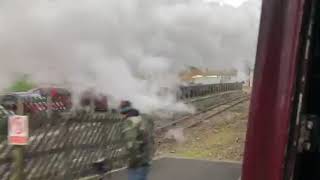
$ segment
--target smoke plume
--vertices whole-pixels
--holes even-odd
[[[99,92],[107,93],[116,99],[130,99],[139,108],[147,112],[158,108],[169,107],[178,110],[187,110],[185,106],[175,103],[174,95],[163,97],[157,94],[162,87],[176,87],[179,83],[177,72],[189,65],[212,68],[222,68],[236,66],[242,61],[254,59],[259,18],[260,4],[257,0],[250,0],[237,7],[222,5],[213,1],[187,0],[48,0],[1,0],[0,5],[0,89],[4,89],[21,74],[28,74],[36,84],[56,84],[66,86],[76,94],[88,88],[93,88]]]
[[[182,128],[174,128],[176,129],[171,129],[166,133],[164,138],[167,139],[174,140],[178,143],[184,143],[186,141],[186,137],[184,135],[184,129]]]

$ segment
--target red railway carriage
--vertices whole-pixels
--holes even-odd
[[[53,102],[59,102],[63,103],[63,107],[64,105],[66,109],[70,109],[72,107],[71,94],[67,89],[55,87],[41,87],[43,88],[38,88],[30,90],[29,92],[33,93],[38,94],[41,96],[46,97],[51,97]]]
[[[24,113],[31,113],[42,110],[43,104],[44,103],[35,103],[31,100],[36,99],[42,99],[43,97],[38,94],[34,93],[21,92],[17,92],[15,93],[10,93],[2,96],[1,99],[1,105],[5,107],[7,109],[11,110],[15,112],[17,109],[18,98],[19,98],[23,99],[24,109]]]
[[[18,110],[17,109],[18,99],[20,99],[23,105],[23,110],[25,114],[35,113],[37,112],[44,111],[48,110],[49,106],[48,104],[49,104],[47,97],[41,95],[37,93],[29,92],[18,92],[14,93],[10,93],[2,96],[0,102],[0,104],[4,106],[5,108],[14,111]],[[69,110],[71,106],[62,98],[64,97],[54,97],[50,105],[52,110],[57,111],[64,111]]]
[[[243,180],[320,180],[320,107],[320,9],[320,1],[314,0],[263,0],[261,20],[255,69],[254,86],[253,86],[245,153],[242,176]]]
[[[93,106],[95,111],[100,112],[108,111],[108,102],[107,97],[106,95],[93,93],[93,91],[86,91],[82,94],[81,101],[82,102],[80,102],[82,106]]]
[[[72,109],[72,94],[68,90],[63,88],[49,87],[44,88],[42,87],[40,88],[33,89],[27,92],[10,93],[2,96],[0,102],[0,104],[6,107],[7,109],[16,110],[16,105],[18,102],[18,98],[21,98],[24,105],[24,113],[33,113],[46,110],[49,108],[48,104],[49,102],[48,97],[51,97],[51,107],[53,110],[64,111]],[[81,106],[90,106],[92,105],[95,111],[104,111],[102,112],[108,111],[108,104],[107,97],[104,95],[94,93],[90,91],[87,91],[82,94],[81,99]]]
[[[72,97],[72,95],[70,91],[64,88],[50,87],[46,87],[48,88],[39,88],[31,90],[32,93],[37,93],[45,97],[51,96],[53,102],[56,101],[61,101],[69,110],[72,106],[71,95]],[[80,101],[82,106],[88,106],[92,104],[94,107],[95,111],[107,111],[108,107],[107,96],[100,94],[92,93],[94,92],[89,90],[82,93]]]

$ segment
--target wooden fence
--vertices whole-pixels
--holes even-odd
[[[61,179],[69,180],[87,176],[93,174],[102,173],[104,171],[124,166],[126,161],[126,153],[123,147],[126,140],[122,138],[122,120],[117,114],[105,113],[90,113],[83,111],[67,112],[63,113],[53,112],[50,116],[45,112],[40,112],[30,116],[30,129],[31,133],[29,145],[24,147],[23,153],[23,179],[30,180],[56,180]],[[0,148],[0,174],[1,180],[8,180],[13,173],[13,165],[12,146],[8,145],[6,141],[2,141]],[[97,172],[97,162],[103,161],[105,166],[101,171]]]

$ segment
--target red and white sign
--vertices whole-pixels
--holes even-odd
[[[28,144],[29,136],[28,117],[26,116],[21,116],[16,115],[9,117],[8,128],[8,140],[9,144],[14,145],[26,145]]]

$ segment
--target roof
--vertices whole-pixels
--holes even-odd
[[[199,68],[193,67],[189,67],[188,69],[183,71],[179,73],[179,76],[182,81],[189,81],[193,79],[193,77],[198,76],[236,76],[237,74],[237,70],[235,69],[209,69],[203,70]]]
[[[34,93],[39,90],[41,91],[41,95],[42,95],[46,96],[50,94],[52,90],[55,90],[57,93],[62,94],[69,95],[71,94],[69,90],[65,89],[67,88],[56,87],[52,86],[54,87],[40,87],[29,90],[28,93]]]
[[[204,75],[209,76],[236,76],[237,74],[237,70],[235,69],[228,69],[214,70],[210,69],[212,70],[206,70]]]

